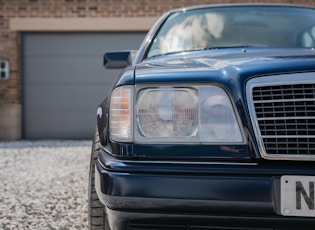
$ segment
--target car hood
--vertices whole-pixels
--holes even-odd
[[[149,59],[136,66],[135,79],[135,84],[147,83],[195,82],[217,82],[230,81],[237,77],[244,82],[249,78],[260,75],[268,75],[284,73],[310,71],[315,71],[315,51],[311,49],[262,49],[252,48],[242,49],[235,48],[224,50],[213,50],[184,53],[172,54]]]

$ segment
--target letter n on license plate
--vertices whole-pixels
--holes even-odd
[[[315,217],[314,200],[314,192],[315,176],[281,176],[281,214],[285,216],[296,216]]]

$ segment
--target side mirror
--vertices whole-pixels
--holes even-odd
[[[104,55],[104,67],[108,69],[119,69],[124,68],[129,65],[132,65],[134,60],[137,53],[137,51],[109,51],[111,52],[106,52]]]

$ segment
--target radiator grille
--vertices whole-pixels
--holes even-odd
[[[285,83],[272,85],[272,83],[268,83],[268,85],[262,85],[256,84],[252,86],[251,97],[255,116],[253,118],[257,120],[258,128],[258,132],[266,155],[278,156],[283,155],[303,157],[315,157],[315,83],[303,83],[295,82],[291,84]]]

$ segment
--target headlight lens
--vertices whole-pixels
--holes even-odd
[[[205,87],[199,87],[199,97],[200,101],[199,106],[199,138],[201,142],[229,142],[233,143],[238,142],[243,142],[243,140],[233,107],[229,98],[224,90],[218,87],[212,86]]]
[[[222,88],[215,86],[170,87],[166,86],[151,88],[140,87],[135,89],[130,86],[126,87],[118,87],[113,93],[111,100],[110,122],[111,138],[117,141],[133,141],[133,135],[136,142],[175,143],[242,143],[243,139],[235,112],[232,104],[227,94]],[[133,106],[133,90],[137,91],[136,101],[135,106]],[[134,121],[135,129],[133,130],[132,121]]]
[[[190,137],[196,134],[198,127],[198,102],[196,90],[187,88],[162,88],[158,89],[149,89],[141,90],[138,95],[139,95],[136,107],[136,115],[137,123],[141,135],[145,137]]]

